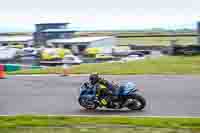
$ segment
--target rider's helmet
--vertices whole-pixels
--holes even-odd
[[[99,81],[99,74],[97,73],[92,73],[89,77],[89,79],[90,83],[94,85],[95,84]]]

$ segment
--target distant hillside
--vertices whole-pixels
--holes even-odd
[[[125,37],[163,37],[180,36],[196,36],[198,35],[196,31],[195,30],[187,31],[186,30],[182,31],[178,30],[180,31],[161,31],[163,32],[159,31],[95,31],[91,32],[93,31],[87,32],[78,32],[74,35],[79,36],[108,36]]]
[[[28,35],[26,36],[31,35],[32,35],[32,32],[10,32],[6,33],[0,33],[0,36],[11,36],[24,35]]]
[[[181,29],[173,30],[155,29],[152,29],[148,30],[122,30],[104,31],[80,31],[75,33],[75,36],[108,36],[125,37],[157,37],[180,36],[196,36],[198,35],[196,31],[197,30],[187,29]],[[0,33],[0,36],[7,36],[24,35],[31,35],[34,33],[32,32],[6,32],[4,33]]]

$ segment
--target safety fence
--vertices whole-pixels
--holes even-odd
[[[43,68],[41,66],[27,65],[13,64],[0,64],[0,69],[6,72],[10,72],[15,71],[27,69],[38,69]]]

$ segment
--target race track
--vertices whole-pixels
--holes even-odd
[[[106,79],[118,81],[134,81],[139,89],[141,89],[143,94],[147,101],[147,107],[142,111],[138,112],[134,112],[126,110],[110,110],[100,109],[93,111],[88,112],[80,107],[77,102],[77,98],[80,84],[89,77],[83,76],[72,76],[68,77],[54,76],[10,76],[6,79],[0,79],[0,115],[30,114],[38,114],[61,115],[118,115],[141,116],[200,116],[200,76],[160,76],[142,75],[140,76],[104,76]]]

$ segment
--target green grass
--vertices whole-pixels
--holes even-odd
[[[82,74],[88,73],[97,72],[101,74],[125,75],[134,74],[200,74],[200,56],[186,57],[182,56],[172,57],[164,56],[164,57],[152,59],[148,59],[135,61],[124,63],[110,63],[90,64],[81,64],[83,65],[73,67],[72,70],[73,73]]]
[[[114,34],[122,37],[117,38],[117,43],[120,45],[137,44],[147,45],[152,46],[167,46],[170,44],[170,40],[174,40],[175,39],[177,40],[177,44],[186,45],[196,44],[197,42],[197,37],[195,36],[178,36],[170,37],[166,35],[170,35],[178,34],[187,35],[194,35],[198,34],[196,32],[186,33],[180,33],[162,32],[151,32],[145,31],[147,32],[97,32],[82,32],[76,33],[76,35],[77,37],[81,35],[85,35],[92,36],[96,35],[103,36],[109,36]],[[157,35],[164,35],[161,37],[156,37],[154,36],[159,36]],[[142,37],[144,36],[150,36],[148,37]],[[133,36],[137,36],[138,37],[135,37]],[[167,36],[164,36],[165,35]]]
[[[164,56],[164,57],[152,59],[148,59],[135,61],[124,63],[109,63],[89,64],[84,64],[72,67],[70,71],[71,71],[72,74],[88,74],[94,72],[98,72],[99,74],[122,75],[146,74],[200,74],[200,56],[193,56],[189,57],[181,56]],[[56,68],[41,69],[25,70],[13,72],[12,72],[7,73],[11,75],[20,74],[49,74],[62,73],[62,68],[60,67],[54,67]]]
[[[83,117],[59,116],[30,116],[26,115],[28,116],[0,116],[0,128],[6,128],[27,127],[65,127],[74,126],[74,127],[78,125],[82,126],[87,125],[93,126],[102,125],[116,125],[117,128],[120,125],[128,125],[132,127],[145,127],[166,128],[192,128],[196,129],[196,128],[200,129],[200,118],[171,118],[141,117],[136,118],[132,117],[87,117],[81,116]]]
[[[177,40],[177,44],[186,45],[196,44],[197,42],[197,37],[128,37],[126,38],[118,38],[117,41],[118,39],[118,44],[121,45],[136,44],[147,45],[151,46],[149,45],[155,46],[157,45],[162,46],[166,46],[170,45],[170,40],[178,39]]]

